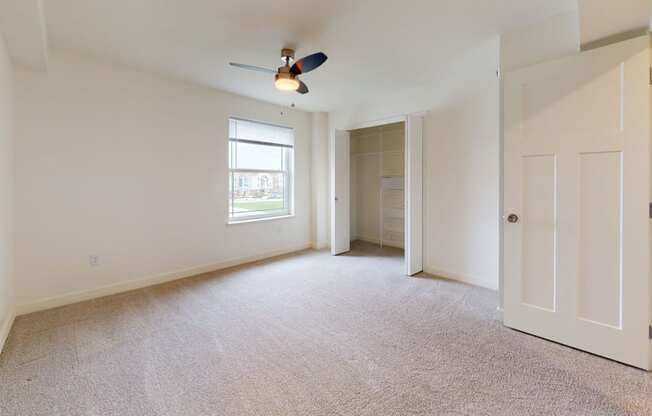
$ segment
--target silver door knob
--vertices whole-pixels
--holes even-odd
[[[512,213],[507,216],[507,222],[510,223],[517,223],[519,222],[519,218],[518,215]]]

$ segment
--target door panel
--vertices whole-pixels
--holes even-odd
[[[556,303],[556,192],[556,155],[529,155],[522,158],[523,170],[523,221],[522,226],[523,230],[522,257],[523,294],[522,303],[554,311]]]
[[[599,152],[597,153],[581,153],[580,158],[580,209],[578,288],[578,317],[587,320],[621,329],[622,239],[622,203],[623,199],[622,176],[622,152]]]
[[[520,217],[519,222],[507,222],[504,228],[504,268],[505,324],[513,328],[646,369],[650,367],[649,334],[650,302],[649,229],[648,200],[650,196],[650,137],[649,40],[647,36],[505,74],[504,91],[504,216],[514,213]]]
[[[623,63],[620,62],[609,68],[605,68],[599,60],[582,57],[582,70],[565,72],[566,71],[553,72],[543,79],[530,80],[522,85],[524,114],[523,121],[527,136],[534,139],[545,135],[552,128],[567,135],[585,136],[597,133],[601,135],[615,133],[621,130],[621,117],[623,72]],[[580,62],[572,62],[575,66]]]

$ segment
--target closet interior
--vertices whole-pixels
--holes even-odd
[[[351,167],[351,212],[350,219],[352,240],[359,240],[390,247],[404,248],[405,230],[405,193],[404,189],[405,155],[405,122],[350,131]]]

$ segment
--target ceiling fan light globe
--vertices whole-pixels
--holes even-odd
[[[299,81],[293,78],[280,78],[280,77],[275,80],[275,85],[277,89],[284,91],[296,91],[299,87]]]

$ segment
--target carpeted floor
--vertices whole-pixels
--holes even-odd
[[[59,415],[136,416],[261,415],[652,415],[652,377],[644,372],[503,328],[496,313],[497,293],[430,277],[412,278],[403,277],[401,252],[358,243],[351,254],[334,258],[323,252],[309,252],[17,318],[0,363],[0,416]]]

